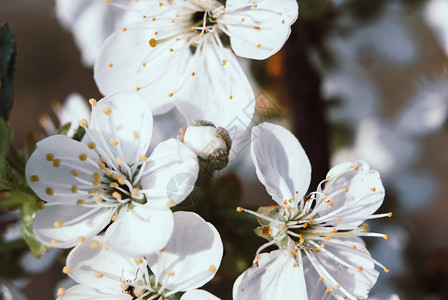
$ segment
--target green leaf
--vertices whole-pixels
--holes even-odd
[[[11,187],[10,178],[9,166],[6,157],[6,153],[9,147],[11,138],[11,130],[6,121],[0,118],[0,191],[12,188]]]
[[[4,23],[0,28],[0,116],[6,120],[8,120],[9,116],[13,103],[13,89],[14,69],[16,50],[16,45],[15,38],[9,23]]]
[[[78,141],[82,141],[81,140],[85,134],[85,129],[83,127],[79,126],[78,127],[76,130],[74,136],[73,134],[73,139]]]
[[[47,249],[47,248],[36,239],[34,234],[32,225],[38,210],[38,203],[39,199],[35,196],[30,194],[19,191],[22,202],[22,206],[20,214],[20,228],[23,236],[30,249],[34,256],[38,258],[42,256]]]
[[[71,126],[71,122],[69,122],[60,127],[59,128],[57,131],[57,134],[60,134],[67,135],[69,130]]]

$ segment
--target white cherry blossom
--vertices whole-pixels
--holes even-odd
[[[217,0],[186,1],[181,0],[145,1],[140,0],[128,9],[129,13],[141,12],[140,17],[133,23],[129,23],[108,38],[101,49],[94,67],[94,78],[101,92],[106,95],[122,90],[136,89],[141,95],[152,95],[150,105],[155,114],[164,113],[175,104],[186,117],[187,124],[196,119],[208,120],[227,129],[232,125],[238,133],[244,131],[251,121],[255,104],[253,91],[233,52],[225,47],[222,37],[229,36],[232,50],[239,56],[257,59],[265,59],[279,50],[289,36],[291,24],[297,19],[298,7],[295,0],[285,0],[281,1],[265,0],[256,1],[250,0],[227,1],[225,7]],[[108,5],[120,5],[121,1],[111,0]]]
[[[105,238],[111,248],[128,255],[138,255],[162,249],[169,239],[173,228],[173,217],[169,207],[183,201],[193,189],[199,168],[196,155],[178,140],[170,139],[157,145],[148,158],[146,154],[151,141],[153,122],[151,112],[140,96],[134,93],[126,93],[113,95],[98,102],[91,98],[92,110],[90,125],[85,119],[79,122],[86,131],[84,139],[80,142],[63,135],[51,136],[39,142],[26,167],[26,176],[30,187],[45,203],[42,210],[38,211],[33,225],[36,236],[43,244],[54,247],[69,248],[99,233],[112,222],[105,232]],[[179,174],[187,174],[182,182],[177,182],[172,178]],[[147,237],[141,239],[142,233]]]
[[[61,300],[74,299],[160,299],[158,300],[173,299],[173,295],[179,292],[187,292],[180,298],[186,300],[193,299],[214,300],[218,298],[203,290],[196,289],[211,280],[219,267],[223,253],[223,246],[218,232],[211,224],[206,222],[197,214],[190,212],[175,212],[174,217],[174,231],[165,248],[156,254],[148,254],[137,257],[124,256],[108,248],[102,236],[98,236],[77,246],[69,255],[63,271],[80,284],[66,290],[61,288],[58,293]]]
[[[383,202],[384,190],[378,172],[369,169],[368,165],[362,161],[340,164],[332,168],[325,179],[319,185],[316,191],[307,195],[311,172],[310,163],[298,140],[287,129],[267,122],[253,128],[252,135],[251,153],[258,177],[274,200],[280,206],[262,207],[256,212],[238,208],[238,211],[244,211],[256,215],[261,225],[255,232],[269,241],[258,249],[254,265],[243,273],[235,282],[233,294],[235,300],[248,299],[315,299],[315,287],[323,288],[338,299],[353,299],[366,298],[378,275],[374,265],[380,266],[386,273],[390,270],[372,258],[359,236],[373,236],[388,239],[388,235],[368,232],[368,226],[361,224],[367,219],[391,216],[391,213],[373,215]],[[262,250],[271,245],[277,245],[280,250],[260,254]]]

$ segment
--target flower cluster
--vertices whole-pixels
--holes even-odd
[[[233,143],[246,132],[251,132],[251,154],[258,178],[278,205],[253,211],[238,207],[237,211],[255,215],[260,225],[254,232],[269,241],[258,249],[252,266],[235,281],[233,299],[319,299],[331,295],[338,299],[367,298],[378,276],[377,266],[388,272],[387,268],[372,258],[360,236],[389,237],[379,233],[371,233],[363,221],[392,215],[374,213],[382,203],[385,193],[379,175],[364,162],[344,163],[333,167],[315,191],[307,194],[311,176],[311,167],[304,150],[296,138],[281,126],[266,123],[251,128],[255,106],[254,92],[237,58],[266,59],[280,50],[290,35],[292,25],[298,17],[297,0],[137,0],[110,0],[100,3],[94,0],[85,7],[57,0],[58,16],[67,28],[73,28],[79,47],[85,45],[84,62],[91,65],[94,56],[94,78],[104,98],[100,100],[90,99],[92,114],[81,119],[73,136],[61,134],[51,135],[38,143],[26,166],[26,177],[29,186],[42,201],[33,223],[35,237],[47,247],[72,248],[63,271],[80,284],[68,289],[58,289],[58,299],[166,299],[217,299],[213,294],[198,289],[214,277],[221,263],[224,247],[217,229],[197,214],[171,209],[188,198],[203,173],[223,169],[232,158]],[[96,47],[86,39],[86,28],[93,24],[90,37],[105,43]],[[170,128],[179,121],[177,139]],[[268,253],[263,251],[274,244],[278,249]],[[56,130],[47,124],[49,135]]]

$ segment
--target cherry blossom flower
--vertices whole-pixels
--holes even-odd
[[[244,211],[256,215],[261,225],[255,232],[269,241],[258,249],[254,265],[243,273],[235,283],[233,293],[235,299],[314,299],[314,286],[321,286],[337,298],[352,299],[366,298],[378,275],[375,264],[388,272],[387,268],[372,258],[359,236],[373,236],[388,239],[388,235],[368,232],[367,225],[360,225],[367,219],[391,216],[391,213],[373,215],[383,201],[384,191],[378,172],[371,170],[365,162],[343,163],[332,168],[325,179],[319,185],[316,191],[306,195],[310,180],[311,169],[309,161],[298,140],[287,130],[279,126],[268,123],[264,123],[253,128],[252,137],[251,153],[258,177],[274,200],[280,206],[262,207],[256,213],[239,207],[238,211]],[[262,250],[272,245],[277,245],[280,250],[260,254]]]
[[[224,7],[218,0],[204,0],[188,1],[182,0],[150,1],[140,0],[127,10],[135,15],[135,11],[141,11],[140,17],[111,35],[102,46],[94,68],[94,78],[101,92],[105,95],[121,90],[136,90],[143,95],[152,95],[150,105],[155,114],[164,113],[175,104],[185,116],[188,124],[197,119],[208,120],[225,128],[232,124],[240,132],[246,129],[252,118],[255,103],[252,89],[233,52],[225,47],[222,37],[229,36],[232,49],[238,56],[259,59],[265,59],[279,50],[290,34],[290,26],[297,19],[298,9],[296,0],[285,0],[281,1],[265,0],[256,1],[250,0],[229,0]],[[119,1],[110,0],[109,5],[121,5]]]
[[[146,154],[151,141],[153,122],[151,112],[140,96],[134,93],[125,93],[110,96],[98,102],[91,98],[92,107],[91,122],[87,127],[87,121],[82,119],[79,123],[87,132],[81,143],[63,135],[51,136],[39,142],[26,167],[26,176],[30,187],[45,203],[42,210],[38,211],[33,225],[36,236],[43,244],[54,247],[69,248],[99,233],[112,222],[105,232],[105,238],[111,248],[128,255],[138,255],[162,249],[169,239],[173,228],[173,217],[169,207],[183,201],[193,189],[199,168],[196,155],[179,141],[171,139],[159,144],[148,158]],[[181,183],[172,180],[177,174],[188,174]],[[141,238],[141,233],[145,233],[148,238]],[[175,184],[174,188],[169,186]]]
[[[223,246],[218,232],[211,224],[206,222],[197,214],[190,212],[175,212],[174,217],[174,230],[171,238],[164,249],[155,254],[148,254],[138,257],[124,256],[108,248],[102,236],[98,236],[77,246],[69,255],[63,271],[80,284],[66,290],[61,288],[58,292],[61,300],[76,299],[177,299],[172,297],[179,292],[186,292],[181,299],[207,299],[214,300],[218,298],[203,290],[196,290],[212,279],[220,265],[223,252]]]

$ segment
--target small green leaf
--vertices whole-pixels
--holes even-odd
[[[71,122],[69,122],[64,125],[58,128],[60,129],[57,130],[57,134],[60,134],[67,135],[69,130],[71,126]]]
[[[6,152],[8,150],[11,140],[11,129],[7,123],[4,119],[0,118],[0,151]]]
[[[73,139],[78,141],[82,141],[81,140],[85,134],[85,129],[83,127],[79,126],[78,127],[76,130],[74,136],[73,134]]]
[[[12,107],[13,103],[13,91],[14,68],[16,51],[16,47],[15,38],[9,23],[4,23],[0,28],[0,116],[6,120],[8,120],[10,111]]]
[[[27,193],[22,192],[18,192],[22,200],[22,205],[20,215],[20,228],[23,236],[30,249],[34,256],[38,258],[42,256],[47,249],[47,248],[36,239],[34,234],[32,225],[38,210],[38,203],[39,199],[35,196]]]

